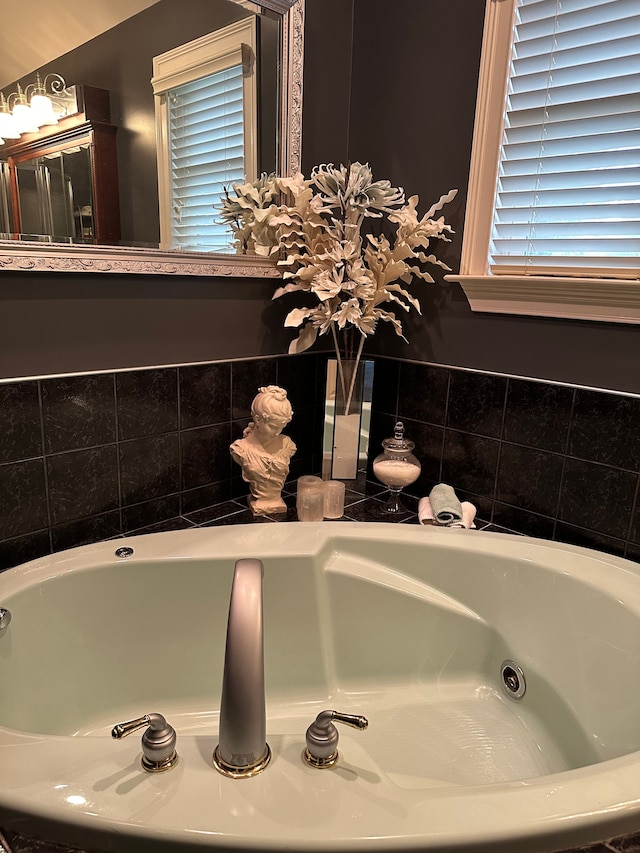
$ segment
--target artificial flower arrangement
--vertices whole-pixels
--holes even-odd
[[[434,214],[455,197],[457,190],[450,190],[419,219],[417,211],[418,195],[405,199],[404,189],[392,187],[388,180],[374,181],[370,165],[357,162],[347,165],[322,164],[314,168],[308,180],[301,174],[288,178],[263,174],[257,181],[235,185],[222,202],[222,219],[231,226],[237,251],[265,256],[278,254],[285,284],[274,292],[274,299],[291,292],[304,291],[316,297],[312,306],[290,310],[284,326],[300,328],[299,336],[290,344],[289,353],[299,353],[309,348],[318,336],[331,332],[338,361],[338,370],[348,414],[357,368],[366,337],[374,334],[379,320],[391,323],[396,333],[405,339],[400,319],[382,306],[393,303],[408,311],[412,307],[421,314],[419,301],[406,290],[415,277],[433,284],[434,278],[420,266],[426,263],[451,269],[427,251],[431,238],[449,241],[447,234],[453,232],[442,216],[434,220]],[[365,224],[369,218],[385,219],[392,225],[393,236],[368,234]],[[353,370],[347,375],[345,362],[353,363]]]

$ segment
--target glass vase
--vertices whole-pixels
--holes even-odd
[[[355,479],[360,468],[366,467],[371,408],[371,391],[373,375],[373,362],[368,360],[348,360],[328,359],[327,374],[322,474],[324,479]]]

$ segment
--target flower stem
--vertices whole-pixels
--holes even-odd
[[[334,323],[331,323],[331,328],[334,340],[334,345],[337,357],[338,365],[338,370],[342,391],[343,399],[345,399],[347,395],[345,378],[339,344]]]
[[[361,356],[366,336],[362,332],[357,352],[353,366],[352,376],[351,377],[349,390],[345,406],[345,415],[349,414],[350,407],[355,386],[359,363]]]

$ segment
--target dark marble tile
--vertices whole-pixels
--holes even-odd
[[[503,437],[506,441],[560,453],[565,450],[570,419],[574,389],[543,383],[509,378],[508,385]]]
[[[384,439],[391,437],[394,433],[394,426],[397,421],[396,417],[390,414],[381,413],[374,410],[371,417],[368,447],[368,475],[370,479],[374,479],[372,475],[372,466],[373,461],[383,450],[382,443]]]
[[[610,841],[608,851],[612,849],[616,853],[640,853],[640,834],[634,834],[629,836],[616,838]]]
[[[406,487],[405,491],[414,495],[422,496],[428,493],[434,485],[440,481],[441,473],[442,450],[444,437],[444,428],[434,425],[407,420],[403,422],[405,426],[405,437],[415,443],[414,454],[421,466],[420,475],[414,483]]]
[[[400,362],[384,359],[375,359],[372,400],[372,406],[375,411],[387,413],[395,417],[397,410],[400,375]]]
[[[240,475],[240,466],[234,466],[234,470],[233,473],[237,476],[233,476],[230,482],[230,498],[234,500],[239,501],[246,505],[246,500],[249,493],[249,484],[242,479]]]
[[[637,483],[637,475],[605,466],[579,460],[567,458],[562,482],[558,519],[570,524],[620,539],[625,539],[629,526],[632,506]]]
[[[200,525],[201,527],[239,525],[253,523],[274,523],[274,518],[267,516],[254,516],[249,508],[246,508],[237,513],[221,517]]]
[[[299,355],[287,356],[276,359],[277,375],[276,384],[285,389],[293,409],[295,418],[298,411],[317,405],[320,399],[324,404],[324,386],[319,380],[319,371],[318,356],[314,354],[303,353]]]
[[[196,511],[185,515],[188,520],[197,525],[205,525],[219,520],[227,516],[242,512],[247,509],[246,504],[234,501],[226,501]]]
[[[319,432],[316,428],[316,410],[312,408],[300,409],[294,413],[292,421],[284,428],[283,433],[289,436],[293,440],[296,445],[296,457],[305,459],[309,461],[313,455],[321,450],[318,439]]]
[[[118,469],[116,444],[59,454],[47,458],[47,465],[51,516],[53,524],[58,524],[82,517],[102,514],[118,507]]]
[[[48,527],[48,522],[44,462],[42,458],[38,458],[20,462],[8,463],[0,466],[0,535],[0,540],[12,538],[22,534],[39,530]]]
[[[345,506],[355,503],[362,500],[366,497],[374,497],[379,495],[386,491],[385,487],[381,483],[368,481],[363,484],[356,484],[355,487],[350,487],[349,483],[354,481],[346,481],[345,500]]]
[[[640,563],[640,545],[632,543],[628,543],[627,548],[625,553],[625,557],[630,560]]]
[[[17,566],[51,553],[50,539],[48,530],[41,530],[26,535],[0,542],[0,571]]]
[[[118,435],[120,439],[128,439],[174,431],[178,428],[177,387],[177,368],[163,368],[165,369],[143,370],[116,374],[116,389],[118,424]]]
[[[230,499],[231,495],[231,486],[229,479],[215,483],[209,483],[202,486],[187,490],[181,492],[182,509],[182,513],[186,515],[190,513]]]
[[[477,529],[487,532],[514,535],[525,535],[510,527],[506,527],[498,524],[490,523],[486,524],[479,520],[477,521]]]
[[[312,474],[316,474],[320,477],[319,468],[315,463],[316,455],[300,457],[297,453],[290,461],[289,471],[285,481],[285,488],[295,489],[295,484],[300,476]],[[241,469],[238,467],[238,474]]]
[[[189,529],[196,529],[193,524],[183,517],[176,517],[157,522],[130,532],[126,536],[134,536],[178,530]]]
[[[54,843],[47,840],[40,839],[16,833],[9,830],[3,829],[2,832],[5,835],[7,843],[12,847],[10,853],[100,853],[96,850],[82,849],[65,845]]]
[[[640,490],[636,493],[635,506],[630,533],[630,540],[636,543],[640,544]]]
[[[555,521],[551,518],[545,517],[526,510],[495,501],[492,519],[494,524],[529,536],[546,539],[553,539]]]
[[[619,556],[624,556],[625,550],[625,542],[616,538],[604,535],[595,531],[574,526],[558,521],[555,528],[554,539],[556,541],[595,549],[601,551]]]
[[[220,424],[212,426],[182,431],[180,435],[182,471],[182,489],[192,489],[209,483],[213,483],[225,480],[230,477],[231,465],[231,458],[229,450],[230,442],[230,424]]]
[[[179,490],[179,449],[178,433],[145,437],[119,443],[119,453],[122,505],[129,505],[171,494]]]
[[[496,500],[527,510],[551,517],[555,517],[562,474],[563,460],[561,456],[544,451],[503,443],[501,447],[496,494]]]
[[[636,472],[640,470],[640,399],[614,394],[578,389],[575,396],[575,402],[569,437],[568,454],[585,460],[594,461]]]
[[[399,391],[397,412],[399,419],[410,418],[444,426],[447,401],[447,392],[449,380],[449,370],[439,367],[423,364],[401,363],[400,368]]]
[[[232,362],[232,418],[237,419],[250,417],[252,402],[261,387],[276,384],[277,372],[276,359],[259,359],[255,360]]]
[[[119,536],[121,532],[120,513],[115,511],[87,518],[80,519],[66,524],[52,527],[53,551],[60,551],[79,546],[94,543]]]
[[[473,494],[492,498],[494,494],[495,479],[498,460],[499,442],[489,438],[446,429],[443,456],[442,481],[448,483],[458,492],[463,490]]]
[[[507,380],[501,377],[458,371],[451,371],[447,417],[447,426],[456,429],[496,438],[500,436],[505,403]]]
[[[38,385],[34,380],[0,385],[0,463],[22,460],[43,455]]]
[[[112,374],[92,374],[94,375],[69,377],[43,380],[41,384],[44,427],[45,453],[53,453],[108,444],[116,440],[114,379]]]
[[[180,496],[176,493],[152,500],[147,500],[138,504],[122,507],[122,529],[124,533],[158,523],[180,516]]]
[[[488,522],[492,517],[493,513],[494,501],[492,497],[474,494],[464,489],[459,488],[455,490],[457,496],[460,501],[470,501],[476,508],[476,522],[479,527],[480,520]]]
[[[374,496],[381,493],[382,491],[386,491],[386,487],[374,480],[369,479],[366,468],[362,467],[358,472],[357,477],[353,479],[344,479],[346,489],[358,492],[364,496]],[[319,476],[318,471],[314,472]]]
[[[396,513],[390,513],[385,510],[389,493],[384,491],[378,498],[368,498],[357,503],[352,504],[347,508],[345,508],[345,517],[350,520],[357,521],[376,521],[392,523],[398,523],[415,517],[415,512],[404,503],[405,498],[402,495],[400,500],[401,510]]]
[[[233,420],[231,423],[231,436],[230,441],[232,442],[241,439],[244,435],[245,430],[251,422],[250,418],[245,418],[238,420]]]
[[[229,422],[231,415],[231,365],[228,363],[184,366],[179,369],[180,393],[180,422],[181,430],[216,423]]]

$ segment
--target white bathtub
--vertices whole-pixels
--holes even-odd
[[[292,851],[552,851],[640,830],[640,575],[634,563],[595,552],[517,536],[401,525],[328,523],[264,524],[163,533],[86,546],[29,563],[0,575],[0,606],[11,612],[10,624],[0,631],[0,827],[71,844],[111,851],[253,850]],[[263,559],[267,734],[273,757],[267,769],[253,779],[232,780],[220,775],[210,764],[217,737],[227,611],[234,563],[240,556]],[[139,734],[117,742],[109,736],[114,723],[151,712],[162,713],[177,731],[178,764],[164,774],[143,772]],[[306,726],[326,707],[368,717],[368,730],[341,729],[340,760],[332,770],[310,768],[301,760]],[[515,700],[502,684],[501,667],[506,659],[523,668],[527,693]],[[128,559],[113,556],[123,545],[135,549]]]

